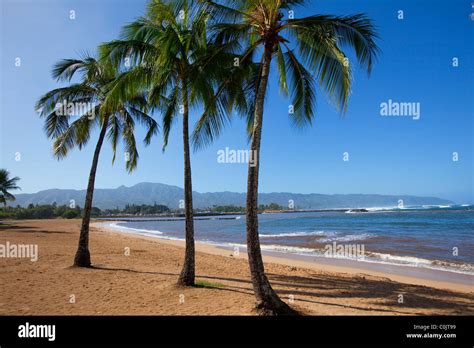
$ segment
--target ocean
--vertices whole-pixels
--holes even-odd
[[[367,212],[304,212],[259,214],[259,231],[262,250],[272,252],[299,255],[310,257],[328,257],[348,259],[365,262],[416,267],[474,275],[474,206],[466,205],[455,205],[451,206],[436,206],[409,207],[402,209],[372,208]],[[235,249],[245,247],[245,216],[233,216],[195,217],[195,237],[197,241]],[[110,226],[125,232],[168,239],[184,240],[184,221],[180,219],[154,219],[137,217],[125,222],[119,219]]]

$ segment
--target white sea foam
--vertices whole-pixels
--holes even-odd
[[[388,206],[384,207],[371,207],[363,208],[369,211],[373,211],[386,210],[396,209],[398,207],[396,206]]]
[[[414,266],[429,265],[432,263],[430,260],[425,259],[416,257],[406,256],[400,256],[382,253],[372,253],[372,255],[384,261],[390,261],[396,263],[409,264],[413,264]]]
[[[326,235],[326,231],[315,231],[307,232],[303,231],[301,232],[292,232],[276,234],[259,234],[260,238],[279,238],[290,237],[309,236],[317,236]]]
[[[420,267],[440,271],[446,271],[461,274],[474,275],[474,266],[470,264],[457,264],[448,262],[433,260],[429,260],[421,258],[409,256],[402,256],[369,252],[363,258],[359,258],[340,256],[338,255],[337,259],[344,259],[352,261],[382,264],[394,266]],[[280,245],[274,244],[261,244],[261,249],[264,251],[281,253],[286,254],[294,254],[309,257],[314,257],[333,258],[335,257],[326,256],[324,249],[320,249]],[[205,243],[207,244],[224,247],[237,247],[245,249],[247,245],[239,243],[219,243],[210,241]]]
[[[417,267],[431,269],[439,271],[446,271],[461,274],[474,275],[474,266],[470,264],[457,264],[443,261],[431,260],[409,256],[402,256],[386,254],[374,253],[370,252],[362,258],[339,256],[337,258],[360,262],[364,262],[397,266]],[[308,248],[277,245],[268,245],[262,244],[261,246],[262,250],[308,256],[330,258],[334,258],[326,255],[323,250]],[[242,247],[246,245],[238,245]]]
[[[346,259],[352,261],[373,263],[390,265],[395,266],[402,266],[426,268],[441,271],[445,271],[462,274],[474,275],[474,269],[473,265],[467,264],[456,264],[447,262],[435,261],[409,256],[402,256],[369,252],[365,257],[361,258],[338,256],[337,259]],[[301,247],[287,246],[271,244],[262,244],[261,249],[265,251],[282,253],[287,254],[293,254],[310,257],[315,257],[334,258],[325,255],[324,249],[318,249]],[[246,248],[246,244],[232,243],[215,243],[211,242],[207,244],[219,246]]]
[[[401,209],[397,206],[385,206],[381,207],[369,207],[349,208],[345,208],[349,210],[345,211],[346,214],[359,214],[376,213],[383,212],[383,213],[400,211],[401,210],[406,209],[406,207]],[[363,212],[357,211],[359,209],[363,209],[367,210],[367,212]]]
[[[436,270],[447,271],[461,274],[474,275],[474,266],[470,264],[460,264],[448,262],[447,261],[431,260],[410,256],[404,256],[394,255],[383,253],[379,253],[371,252],[369,257],[366,257],[364,261],[367,262],[395,265],[399,265],[404,266],[426,268]]]
[[[352,234],[340,236],[335,235],[333,236],[329,236],[325,238],[322,238],[316,241],[323,243],[336,242],[345,242],[363,240],[370,238],[372,235],[367,233],[363,233],[361,234]]]
[[[364,207],[359,209],[365,209],[369,212],[385,211],[390,210],[396,209],[399,207],[397,206],[387,206],[383,207]],[[358,213],[356,212],[351,212],[354,213]]]
[[[422,205],[422,208],[449,208],[455,205]]]
[[[139,233],[143,233],[156,235],[160,235],[164,234],[162,232],[158,230],[154,230],[140,229],[128,227],[122,225],[118,225],[118,223],[112,223],[108,224],[108,226],[114,229],[116,229],[126,231],[130,231]]]
[[[450,208],[454,206],[455,205],[407,205],[402,207],[398,206],[376,207],[369,207],[359,208],[361,209],[365,209],[369,212],[397,212],[409,210],[417,210],[424,209],[441,208],[439,209],[446,208]],[[350,210],[345,213],[356,213],[358,212],[350,211]]]

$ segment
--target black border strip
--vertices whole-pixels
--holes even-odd
[[[338,316],[286,317],[238,317],[196,316],[182,317],[146,316],[12,316],[0,318],[0,347],[5,348],[21,345],[48,346],[70,344],[144,344],[193,344],[228,344],[247,345],[251,344],[266,345],[282,344],[290,346],[305,344],[315,345],[326,344],[344,344],[348,345],[361,344],[408,344],[432,346],[439,345],[447,345],[451,347],[459,344],[472,347],[474,342],[474,316]],[[26,323],[39,325],[54,324],[56,337],[54,342],[50,342],[45,338],[18,338],[18,327]],[[456,338],[406,338],[408,333],[441,333],[456,334]],[[431,328],[425,331],[414,329],[414,325],[427,325]]]

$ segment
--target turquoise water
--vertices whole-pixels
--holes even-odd
[[[375,209],[365,213],[315,212],[267,214],[259,214],[259,230],[262,249],[288,253],[307,255],[323,256],[328,245],[344,245],[363,246],[365,261],[405,265],[447,270],[461,273],[474,274],[474,206],[452,206],[450,207],[416,207],[405,209],[393,209],[389,210]],[[236,216],[231,219],[222,220],[217,218],[206,219],[196,218],[195,225],[196,240],[218,245],[245,246],[245,216]],[[171,239],[184,239],[184,221],[180,219],[169,221],[158,219],[151,221],[137,218],[130,222],[118,222],[115,226],[129,232]]]

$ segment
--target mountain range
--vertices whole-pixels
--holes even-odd
[[[434,197],[425,197],[402,195],[356,194],[304,194],[284,192],[277,192],[273,193],[259,193],[259,204],[265,204],[276,203],[287,208],[290,202],[294,202],[294,209],[325,209],[348,208],[386,207],[396,207],[402,199],[404,206],[421,205],[448,205],[454,202]],[[176,210],[184,196],[184,190],[180,187],[158,183],[149,183],[143,182],[130,187],[123,186],[113,189],[95,189],[93,205],[101,209],[122,208],[127,204],[162,204]],[[26,206],[30,204],[51,204],[55,202],[59,205],[64,204],[69,204],[73,199],[77,205],[82,206],[85,198],[85,190],[59,189],[48,189],[36,193],[15,195],[17,200],[9,204],[14,205]],[[246,193],[227,192],[215,192],[201,193],[193,191],[194,208],[205,209],[217,205],[228,205],[245,206]]]

